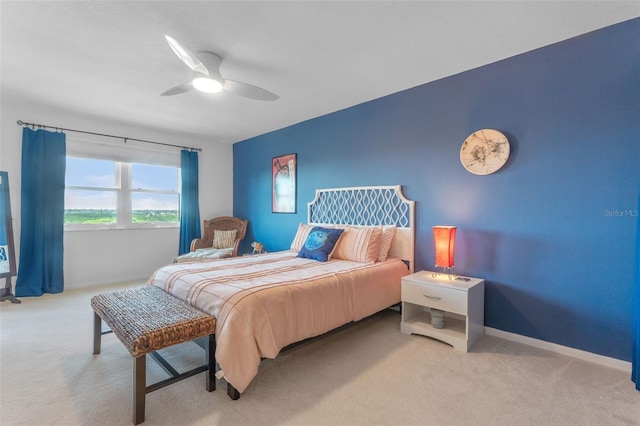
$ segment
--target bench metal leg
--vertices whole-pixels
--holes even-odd
[[[146,394],[186,378],[204,371],[206,372],[206,389],[210,392],[216,390],[215,375],[216,370],[215,353],[216,346],[215,333],[206,337],[206,347],[205,354],[206,360],[204,365],[183,373],[179,373],[170,365],[156,352],[149,353],[171,377],[146,387],[146,355],[142,355],[133,359],[133,423],[138,424],[144,422],[145,418],[145,400]],[[97,336],[101,335],[99,327]]]
[[[211,334],[206,337],[205,362],[208,367],[208,371],[206,373],[206,390],[210,392],[216,390],[216,379],[215,375],[216,371],[216,362],[215,357],[216,345],[215,334]]]
[[[101,328],[102,324],[100,323],[102,322],[101,318],[98,314],[94,312],[94,333],[93,350],[93,354],[99,354],[101,350],[101,337],[102,333]]]
[[[145,416],[145,406],[146,384],[146,355],[142,355],[133,359],[133,375],[134,379],[133,388],[133,423],[138,424],[144,422]]]

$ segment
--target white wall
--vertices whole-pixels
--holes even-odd
[[[165,132],[91,118],[49,109],[35,105],[23,105],[3,99],[1,104],[0,159],[0,170],[8,171],[11,190],[11,199],[16,249],[19,263],[20,233],[21,228],[20,217],[21,145],[22,126],[16,124],[17,120],[88,131],[201,148],[199,155],[200,203],[200,213],[202,219],[233,213],[232,145],[214,142],[182,134]],[[64,261],[65,289],[78,288],[108,283],[147,279],[158,267],[171,262],[177,254],[179,233],[177,228],[161,229],[112,230],[104,231],[75,231],[65,232],[64,245]],[[69,132],[67,137],[96,142],[122,144],[118,140]],[[160,148],[156,145],[128,143],[151,149],[162,149],[175,150],[179,156],[179,148]]]

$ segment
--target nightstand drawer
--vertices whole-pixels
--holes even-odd
[[[401,332],[405,334],[416,334],[431,337],[452,345],[455,349],[467,352],[484,333],[484,280],[470,277],[453,277],[429,271],[419,271],[401,278],[401,287],[402,308],[401,315]],[[433,316],[425,312],[427,308],[438,309],[445,312],[444,328],[434,326]],[[436,320],[436,325],[440,325]]]
[[[402,285],[402,301],[463,315],[467,314],[467,291],[460,290],[453,288],[448,288],[440,285],[420,284],[409,281],[403,280]]]

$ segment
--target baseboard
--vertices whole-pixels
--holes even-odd
[[[148,281],[148,277],[138,279],[122,281],[111,281],[89,282],[65,284],[64,290],[78,290],[97,289],[103,287],[114,287],[134,285],[136,284],[143,285]]]
[[[485,334],[524,344],[541,349],[556,353],[573,357],[579,359],[626,372],[630,374],[632,369],[631,362],[624,361],[617,359],[600,355],[585,351],[560,345],[553,343],[500,330],[489,327],[485,327]]]

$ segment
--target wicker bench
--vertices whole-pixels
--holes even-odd
[[[94,354],[100,354],[102,334],[113,332],[129,351],[134,358],[133,369],[133,423],[138,424],[145,420],[145,395],[168,385],[206,371],[206,391],[215,391],[215,335],[216,319],[211,316],[155,287],[144,287],[100,294],[93,297],[90,301],[94,311]],[[205,337],[205,364],[183,373],[179,373],[155,351],[171,346]],[[146,385],[146,354],[153,357],[171,377],[151,385]],[[102,320],[112,329],[102,332]]]

